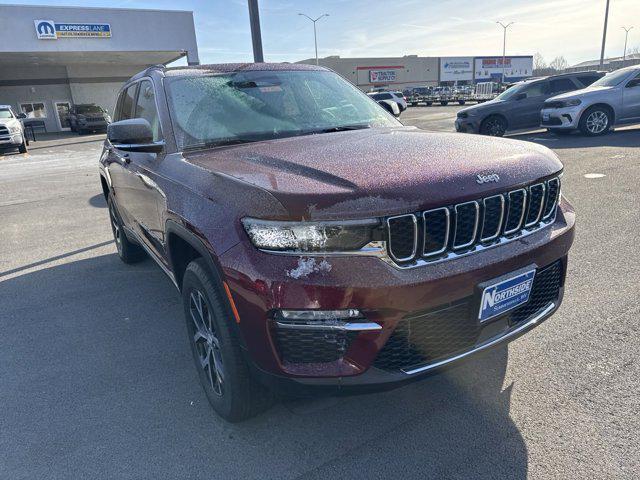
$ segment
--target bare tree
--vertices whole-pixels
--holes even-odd
[[[547,68],[547,64],[543,56],[538,52],[534,54],[533,60],[534,66],[534,70],[540,70],[545,69]]]
[[[549,65],[550,66],[548,67],[557,72],[560,72],[564,70],[568,67],[568,63],[566,59],[562,56],[557,56],[559,57],[554,58]]]

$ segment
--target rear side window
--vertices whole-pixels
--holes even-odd
[[[162,139],[162,135],[155,100],[155,96],[153,86],[151,82],[147,80],[142,80],[140,84],[135,112],[135,118],[144,118],[150,123],[153,134],[153,141],[158,141]]]
[[[600,76],[598,75],[581,75],[576,77],[579,82],[585,87],[590,85],[600,78]]]
[[[135,104],[135,95],[137,84],[133,84],[124,91],[122,93],[119,101],[118,116],[117,120],[124,120],[133,118],[133,108]]]
[[[393,99],[393,96],[391,94],[387,93],[381,93],[376,95],[373,97],[377,100],[389,100]]]
[[[549,81],[549,85],[550,85],[548,93],[553,94],[563,92],[571,91],[577,88],[573,82],[568,78],[562,78],[558,79],[553,79]]]

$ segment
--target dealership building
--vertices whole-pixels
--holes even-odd
[[[113,112],[116,94],[122,83],[136,73],[153,64],[165,64],[184,58],[188,64],[199,64],[193,14],[189,11],[173,11],[97,8],[0,5],[0,71],[0,104],[9,104],[18,112],[24,112],[30,121],[42,121],[47,132],[68,130],[68,111],[73,104],[95,104]]]
[[[338,56],[331,56],[319,59],[319,64],[327,67],[337,72],[365,91],[377,88],[394,88],[400,90],[413,87],[443,85],[464,85],[492,81],[500,81],[504,72],[505,82],[514,82],[531,76],[533,68],[533,56],[505,56],[503,69],[503,56],[449,57],[421,57],[413,54],[401,57],[371,58],[342,58]],[[316,59],[307,59],[298,63],[314,64]]]

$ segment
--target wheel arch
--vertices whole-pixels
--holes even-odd
[[[578,121],[579,123],[585,114],[589,111],[595,107],[603,108],[608,110],[611,116],[611,120],[610,127],[615,126],[616,118],[616,114],[615,110],[612,106],[605,102],[599,102],[588,106],[587,108],[583,110]]]
[[[509,128],[510,124],[509,120],[506,115],[500,112],[494,112],[486,115],[480,122],[480,128],[481,130],[483,124],[490,119],[495,117],[500,118],[505,122],[505,130],[506,132]]]

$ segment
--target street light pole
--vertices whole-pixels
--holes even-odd
[[[635,27],[632,26],[628,28],[624,27],[620,27],[624,30],[625,30],[625,36],[624,51],[623,56],[622,67],[624,67],[626,62],[626,52],[628,35],[629,31]]]
[[[505,76],[505,68],[506,48],[506,36],[507,28],[516,22],[511,22],[505,25],[500,21],[495,22],[500,25],[503,29],[503,45],[502,68],[502,79],[501,83],[504,84]]]
[[[259,63],[264,62],[261,34],[259,15],[258,0],[248,0],[249,13],[250,17],[250,23],[252,38],[252,42],[254,58],[254,62]]]
[[[603,32],[602,41],[601,53],[599,67],[601,69],[603,68],[604,60],[605,48],[607,28],[609,9],[609,0],[606,1],[606,6]]]
[[[298,15],[303,16],[310,20],[313,24],[314,31],[314,35],[315,55],[316,65],[318,65],[319,64],[318,59],[317,36],[316,29],[316,22],[318,22],[321,18],[330,16],[328,15],[330,14],[324,14],[314,19],[303,13],[298,13]]]

